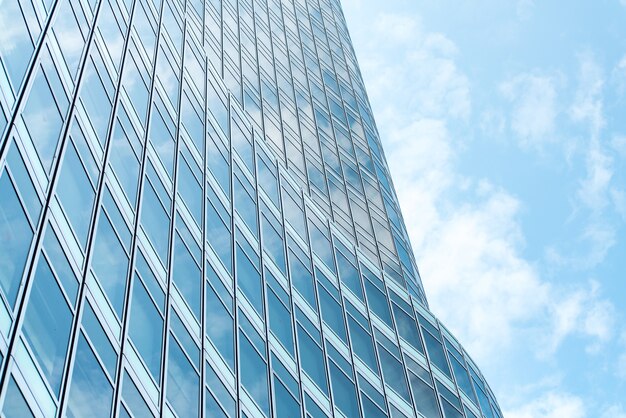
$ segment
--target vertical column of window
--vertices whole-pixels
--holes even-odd
[[[483,383],[477,372],[470,365],[470,373],[472,377],[472,381],[477,395],[481,411],[486,418],[494,418],[494,414],[490,405],[488,397],[485,391],[485,388]]]

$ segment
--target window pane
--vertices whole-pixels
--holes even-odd
[[[98,223],[99,223],[94,246],[94,256],[92,259],[92,266],[113,308],[121,319],[123,307],[128,263],[128,258],[105,212],[101,212]]]
[[[94,191],[72,142],[70,142],[66,149],[58,185],[57,188],[57,194],[77,237],[80,244],[84,248],[86,244],[88,230],[90,223],[93,204],[95,196]]]
[[[296,400],[278,379],[274,376],[274,382],[276,418],[296,418],[301,417],[300,406]]]
[[[11,377],[5,398],[2,413],[6,418],[25,418],[34,417],[22,393],[16,383],[13,377]]]
[[[401,363],[381,346],[379,345],[379,353],[382,371],[383,371],[383,376],[386,383],[408,402],[410,402],[410,399],[403,369]]]
[[[318,294],[319,294],[322,318],[341,339],[347,343],[344,319],[342,310],[339,304],[326,290],[322,285],[318,285]]]
[[[50,170],[53,158],[61,131],[62,122],[62,118],[57,106],[52,92],[41,67],[34,82],[22,114],[27,128],[30,134],[46,173]]]
[[[198,408],[199,396],[198,375],[174,338],[170,337],[170,344],[168,364],[167,398],[173,407],[176,413],[181,417],[197,417],[199,412]]]
[[[144,399],[129,375],[125,373],[122,389],[122,398],[135,418],[148,418],[153,416]]]
[[[2,196],[2,204],[0,204],[0,284],[12,308],[15,303],[32,236],[32,232],[15,190],[6,170],[0,178],[0,196]]]
[[[290,311],[281,303],[279,299],[272,290],[268,290],[268,296],[270,329],[278,338],[282,345],[286,348],[289,353],[293,356],[294,352],[291,316]]]
[[[72,314],[51,271],[47,262],[44,257],[40,257],[24,320],[23,331],[43,372],[54,392],[58,394],[60,387],[72,319]]]
[[[106,418],[110,416],[113,390],[103,371],[90,347],[81,333],[78,345],[74,365],[67,412],[68,417],[73,418],[86,417],[84,418],[99,417]]]
[[[435,365],[440,370],[447,376],[452,379],[451,375],[442,345],[439,341],[428,332],[423,333],[427,348],[428,350],[428,354],[430,359]]]
[[[234,341],[233,320],[225,306],[224,306],[211,286],[207,285],[206,300],[206,331],[210,339],[216,347],[219,352],[223,357],[232,370],[234,367],[234,348],[233,350]]]
[[[414,400],[418,411],[427,418],[439,418],[440,415],[434,390],[419,378],[411,372],[409,372],[409,376]]]
[[[201,287],[202,285],[201,271],[178,233],[176,233],[176,237],[174,251],[174,264],[173,279],[176,286],[189,306],[196,318],[200,318],[200,308],[202,293]]]
[[[355,417],[359,416],[359,409],[357,404],[355,388],[353,382],[332,362],[330,362],[330,370],[334,403],[347,417]]]
[[[404,339],[420,352],[423,353],[423,348],[415,320],[403,310],[394,304],[393,305],[393,309],[399,334]]]
[[[239,245],[237,247],[237,283],[247,298],[258,313],[263,317],[263,296],[261,284],[261,278],[259,273]]]
[[[354,352],[359,358],[375,372],[377,373],[378,369],[375,355],[370,334],[365,331],[351,316],[348,316],[348,320],[350,336]]]
[[[136,275],[133,290],[133,299],[131,307],[130,329],[129,333],[133,342],[147,366],[154,379],[158,382],[160,378],[163,325],[163,320],[157,308],[151,299],[147,290]]]
[[[148,181],[144,189],[142,207],[142,222],[144,229],[163,265],[167,265],[167,256],[169,236],[169,224],[170,220],[166,211],[161,204],[152,185]]]
[[[308,334],[298,325],[298,343],[301,366],[307,374],[326,395],[328,391],[323,354],[320,348]]]
[[[267,368],[266,364],[261,357],[256,351],[253,346],[244,334],[240,331],[239,335],[240,349],[240,359],[241,363],[240,367],[241,381],[243,386],[255,401],[266,416],[269,416],[269,402],[268,395]]]
[[[3,30],[2,42],[0,42],[0,57],[7,68],[8,74],[15,91],[19,88],[34,48],[30,37],[28,28],[19,5],[24,3],[19,0],[9,0],[2,3],[0,10],[0,20]]]

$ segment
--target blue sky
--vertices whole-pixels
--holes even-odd
[[[626,418],[626,132],[626,0],[572,1],[490,0],[343,0],[344,10],[432,309],[468,348],[490,382],[507,418]]]

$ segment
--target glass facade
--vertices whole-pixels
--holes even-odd
[[[502,418],[496,399],[472,360],[449,332],[430,313],[340,5],[339,0],[1,0],[0,5],[0,347],[0,411],[2,417],[228,417]]]

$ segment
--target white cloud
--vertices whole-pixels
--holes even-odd
[[[387,36],[389,41],[402,42],[408,41],[415,38],[415,37],[419,32],[419,21],[414,17],[404,15],[390,14],[383,14],[376,20],[376,30],[383,33]]]
[[[607,408],[603,413],[601,417],[602,418],[626,418],[626,412],[621,404],[617,405],[613,405]]]
[[[520,143],[523,147],[541,147],[544,143],[555,142],[555,120],[557,116],[557,80],[552,76],[524,73],[516,76],[500,85],[500,90],[503,95],[513,106],[510,125],[513,132],[518,136]]]
[[[581,398],[565,393],[551,392],[528,403],[517,409],[506,411],[504,415],[508,418],[581,418],[586,417],[585,405]]]
[[[527,20],[531,18],[535,7],[535,0],[518,0],[516,6],[516,12],[518,19],[523,21]]]

